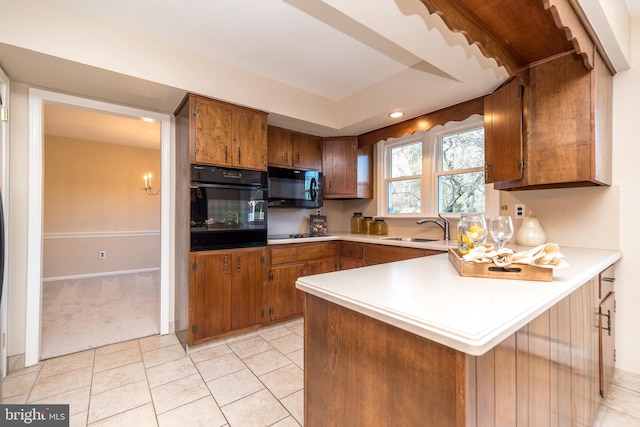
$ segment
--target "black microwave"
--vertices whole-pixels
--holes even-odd
[[[323,206],[322,189],[322,173],[318,171],[310,171],[272,167],[268,167],[268,207],[283,208],[319,208]]]

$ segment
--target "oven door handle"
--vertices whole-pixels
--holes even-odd
[[[267,188],[260,185],[244,185],[222,184],[198,183],[192,182],[189,187],[193,189],[202,188],[216,188],[229,189],[252,190],[266,190]]]

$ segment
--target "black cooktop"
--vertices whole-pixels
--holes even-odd
[[[300,238],[323,237],[327,237],[330,235],[326,234],[322,234],[302,233],[295,233],[291,234],[281,234],[269,235],[267,236],[268,240],[276,240],[285,239]]]

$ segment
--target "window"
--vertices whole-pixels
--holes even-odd
[[[406,217],[433,216],[440,213],[458,214],[464,212],[486,212],[486,191],[494,191],[484,185],[484,130],[482,116],[475,115],[462,122],[457,122],[435,127],[426,132],[380,142],[377,147],[378,163],[378,184],[377,189],[378,215],[390,217]]]

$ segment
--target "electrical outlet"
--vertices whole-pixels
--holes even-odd
[[[106,251],[100,251],[99,254],[99,258],[101,259],[105,259],[106,257]]]
[[[515,218],[517,219],[521,219],[525,217],[525,204],[515,204],[514,208],[515,210]]]

